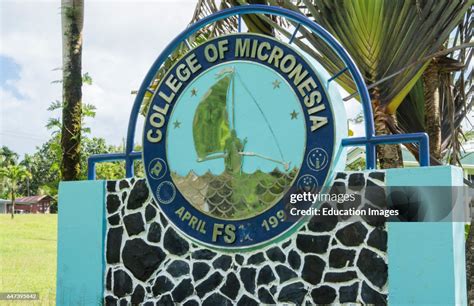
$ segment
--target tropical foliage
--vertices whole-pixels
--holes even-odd
[[[58,192],[58,186],[61,179],[61,163],[63,149],[61,145],[62,125],[61,113],[63,112],[64,104],[58,101],[53,101],[48,108],[52,115],[45,126],[51,131],[51,135],[50,139],[40,146],[36,148],[36,152],[32,154],[25,154],[23,159],[19,164],[27,169],[31,173],[31,177],[19,181],[16,190],[17,195],[27,196],[34,194],[46,194],[55,197]],[[109,153],[123,152],[123,146],[116,146],[108,145],[104,139],[91,136],[91,130],[86,121],[95,117],[95,105],[84,103],[82,104],[81,129],[81,149],[79,162],[81,171],[78,175],[77,179],[87,179],[87,160],[91,155]],[[96,171],[98,179],[116,179],[123,178],[125,174],[124,166],[120,162],[98,163]],[[6,147],[0,149],[0,164],[1,168],[18,162],[18,154]],[[0,197],[5,197],[7,194],[5,186],[5,181],[0,181]],[[140,163],[135,166],[135,173],[142,176],[144,172]],[[85,83],[91,84],[90,76],[86,73],[83,77]]]
[[[0,149],[0,167],[5,167],[9,165],[13,165],[17,163],[19,156],[18,154],[10,149],[6,146],[2,146]]]
[[[469,139],[472,132],[472,124],[466,118],[472,109],[474,88],[472,82],[474,72],[471,63],[473,51],[472,46],[472,30],[473,26],[472,9],[471,7],[465,15],[463,20],[442,47],[442,51],[438,52],[424,73],[423,78],[419,79],[397,111],[398,126],[394,127],[395,132],[406,132],[427,131],[430,137],[431,155],[436,159],[459,165],[462,151],[462,143]],[[412,152],[416,152],[413,147],[409,147]],[[465,126],[463,131],[462,125],[464,121]],[[470,48],[462,48],[470,45]]]
[[[27,170],[31,175],[17,181],[15,191],[15,197],[34,195],[48,195],[56,197],[60,180],[60,166],[61,150],[59,134],[55,134],[46,142],[36,149],[33,154],[26,154],[19,164],[19,166]],[[104,138],[90,137],[83,135],[82,140],[82,146],[80,162],[81,166],[81,172],[79,178],[82,180],[87,179],[87,161],[88,157],[94,154],[115,153],[124,151],[123,146],[118,146],[108,145]],[[123,163],[119,162],[97,163],[96,170],[97,179],[122,179],[125,175],[125,168]],[[7,178],[0,178],[0,198],[11,198],[11,189]],[[137,176],[144,177],[144,170],[141,163],[136,163],[134,172]],[[6,169],[8,166],[1,165],[0,169]],[[138,146],[135,150],[141,150]]]
[[[450,69],[438,69],[450,77],[451,82],[445,82],[443,86],[450,88],[453,97],[450,110],[446,104],[443,111],[453,114],[447,121],[455,117],[450,124],[438,123],[450,132],[442,134],[444,147],[456,153],[455,148],[458,144],[455,132],[460,130],[461,123],[470,109],[469,95],[472,95],[472,85],[464,71],[456,75],[452,75],[453,67],[466,69],[463,64],[470,61],[471,50],[467,51],[461,48],[471,47],[472,28],[471,9],[473,0],[441,1],[407,1],[375,0],[353,1],[305,0],[294,1],[286,0],[253,1],[238,0],[200,0],[197,5],[193,19],[196,20],[227,6],[260,3],[281,6],[302,13],[321,25],[334,35],[348,51],[362,72],[371,94],[377,134],[399,133],[403,131],[412,132],[413,128],[400,122],[417,120],[423,123],[421,131],[425,131],[430,127],[424,124],[427,118],[432,123],[431,117],[410,111],[404,114],[407,118],[398,118],[397,110],[407,97],[416,95],[412,90],[419,80],[428,79],[429,75],[423,78],[423,73],[429,66],[440,50],[445,50],[441,55],[450,57]],[[295,43],[308,54],[316,59],[333,75],[342,70],[344,65],[336,55],[325,43],[305,28],[301,27]],[[263,15],[253,15],[245,20],[249,31],[289,38],[297,25],[276,20]],[[397,167],[401,165],[401,152],[394,146],[381,146],[377,152],[381,167]],[[236,19],[229,19],[203,32],[208,36],[236,31]],[[344,72],[336,81],[356,98],[355,86],[348,72]],[[268,25],[272,25],[273,31],[267,31]],[[417,152],[417,146],[411,146],[412,151]],[[450,35],[457,37],[450,42]],[[426,108],[417,104],[416,109]],[[457,34],[452,33],[457,26]],[[453,44],[457,53],[452,51]],[[420,90],[420,85],[413,90]]]
[[[2,146],[1,148],[0,146],[0,169],[2,169],[8,167],[8,166],[17,164],[19,156],[18,154],[6,146]],[[0,198],[7,198],[9,195],[9,190],[7,184],[6,178],[0,178]]]
[[[24,166],[12,164],[5,167],[0,168],[0,178],[5,179],[6,181],[6,185],[11,196],[11,201],[12,205],[11,210],[11,218],[14,218],[15,206],[15,201],[17,192],[18,184],[19,182],[31,177],[31,173]]]

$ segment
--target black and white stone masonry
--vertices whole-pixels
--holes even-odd
[[[255,251],[239,253],[225,253],[202,247],[183,237],[172,227],[160,212],[149,191],[145,179],[133,179],[107,182],[106,201],[107,223],[105,256],[106,262],[104,300],[105,305],[235,305],[287,304],[300,305],[355,303],[362,304],[387,304],[387,234],[384,220],[379,218],[368,218],[363,221],[340,220],[336,217],[326,217],[322,220],[315,217],[289,238]],[[384,189],[371,188],[366,193],[364,187],[384,186],[384,172],[366,173],[338,173],[333,185],[333,192],[358,192],[357,200],[349,205],[377,208],[384,196]]]

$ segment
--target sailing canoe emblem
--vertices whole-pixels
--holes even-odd
[[[212,160],[219,160],[224,166],[223,171],[219,173],[208,170],[201,176],[194,168],[180,175],[176,171],[171,175],[177,186],[196,208],[214,217],[229,219],[239,219],[252,216],[265,210],[281,197],[289,188],[298,170],[296,167],[290,171],[290,162],[285,161],[278,140],[264,113],[260,113],[263,124],[261,129],[268,129],[273,136],[274,140],[272,144],[277,147],[280,158],[267,156],[261,153],[253,151],[248,151],[250,144],[258,139],[254,133],[242,136],[243,128],[239,130],[238,125],[245,126],[246,122],[238,123],[236,116],[236,109],[251,106],[237,101],[235,93],[236,87],[241,90],[248,88],[234,67],[220,69],[216,75],[216,81],[203,95],[195,111],[192,126],[193,141],[198,163],[206,163]],[[275,165],[268,174],[259,170],[248,173],[242,168],[249,159],[262,159]],[[260,101],[254,100],[255,106],[261,109]],[[251,96],[252,92],[245,92]]]
[[[324,90],[313,67],[293,49],[271,38],[249,34],[239,34],[220,37],[209,41],[190,51],[168,71],[158,87],[150,105],[144,131],[144,162],[147,170],[147,180],[157,202],[166,216],[185,234],[212,247],[248,247],[264,243],[293,227],[296,221],[288,218],[288,197],[292,192],[315,190],[326,182],[332,160],[334,141],[333,115]],[[279,60],[269,61],[271,54],[277,54],[271,48],[278,48]]]

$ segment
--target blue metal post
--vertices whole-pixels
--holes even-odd
[[[410,134],[385,135],[373,136],[370,140],[365,137],[358,137],[346,138],[342,140],[342,146],[359,146],[364,145],[367,147],[371,146],[371,155],[374,155],[376,145],[387,144],[417,143],[419,144],[420,150],[420,157],[419,155],[420,166],[429,166],[429,139],[427,133],[414,133]],[[373,169],[372,167],[367,169]]]
[[[291,44],[292,44],[292,43],[296,36],[298,31],[299,31],[301,25],[302,24],[298,23],[288,43]]]
[[[340,76],[346,71],[347,71],[347,69],[349,68],[345,67],[342,69],[334,75],[327,81],[327,85],[332,81],[339,77]]]

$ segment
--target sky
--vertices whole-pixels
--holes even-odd
[[[93,80],[92,85],[83,85],[83,103],[93,103],[97,108],[96,118],[87,120],[87,125],[91,127],[93,136],[105,138],[109,144],[120,145],[126,134],[130,110],[135,97],[130,93],[139,87],[150,66],[167,44],[186,27],[192,17],[196,0],[151,0],[147,1],[133,0],[95,0],[85,2],[85,11],[83,53],[83,73],[89,73]],[[51,132],[45,128],[48,118],[61,116],[46,110],[53,101],[61,99],[61,84],[53,82],[61,78],[62,57],[60,1],[38,0],[0,0],[0,146],[6,145],[21,155],[34,153],[35,149],[50,138]],[[348,104],[349,112],[354,115],[359,112],[357,104],[353,102]],[[136,139],[141,140],[141,122],[139,122]]]

